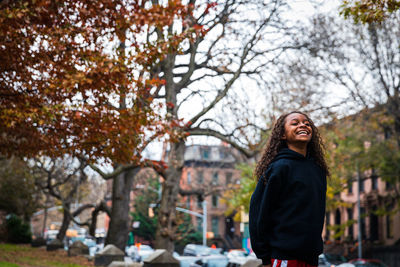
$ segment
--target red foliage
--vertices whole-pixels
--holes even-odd
[[[165,85],[165,80],[154,78],[144,79],[145,73],[172,51],[178,51],[180,42],[191,35],[186,32],[170,36],[164,40],[152,43],[141,40],[140,36],[151,27],[162,28],[172,23],[175,16],[183,17],[192,11],[191,7],[183,5],[180,1],[170,1],[167,6],[154,5],[150,7],[144,4],[149,1],[135,1],[103,0],[96,1],[82,0],[57,1],[53,0],[31,0],[29,1],[11,1],[10,5],[0,3],[0,154],[17,154],[23,156],[32,156],[40,153],[55,156],[67,153],[88,155],[91,159],[104,158],[119,162],[133,162],[140,161],[140,152],[146,145],[148,139],[165,134],[169,127],[155,111],[152,97],[149,88]],[[113,50],[106,46],[112,41],[125,44]],[[141,75],[138,79],[134,74],[141,71]],[[131,36],[128,42],[127,31]]]

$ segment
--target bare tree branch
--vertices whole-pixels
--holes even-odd
[[[232,141],[231,136],[229,135],[225,135],[217,131],[212,129],[202,128],[192,128],[187,130],[190,135],[197,136],[195,135],[202,136],[212,136],[217,138],[229,144],[233,147],[238,150],[242,153],[247,157],[249,158],[254,156],[258,152],[256,151],[252,151],[248,149],[238,145],[237,142]]]
[[[89,164],[90,167],[100,175],[103,179],[108,180],[115,178],[117,176],[122,173],[126,171],[131,170],[135,168],[138,168],[139,166],[134,164],[126,165],[119,165],[113,172],[109,173],[103,172],[100,168],[93,164]]]

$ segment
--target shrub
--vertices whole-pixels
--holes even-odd
[[[31,236],[30,225],[27,223],[22,221],[22,219],[14,214],[7,215],[6,222],[7,238],[8,242],[13,243],[30,243],[32,238]]]

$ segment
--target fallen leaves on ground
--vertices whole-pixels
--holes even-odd
[[[46,251],[46,247],[34,248],[28,245],[0,244],[0,267],[67,267],[71,267],[94,266],[93,261],[88,261],[88,259],[82,256],[76,256],[70,257],[67,255],[67,251],[63,250],[51,251]]]

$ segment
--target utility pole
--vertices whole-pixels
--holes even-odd
[[[204,199],[202,203],[203,209],[203,245],[206,246],[207,244],[206,240],[207,228],[207,203]]]
[[[360,188],[361,190],[360,181],[361,183],[359,167],[358,161],[356,162],[357,176],[357,182],[358,186],[357,195],[357,202],[358,216],[357,220],[358,224],[358,258],[362,259],[362,236],[361,217],[360,196]]]

